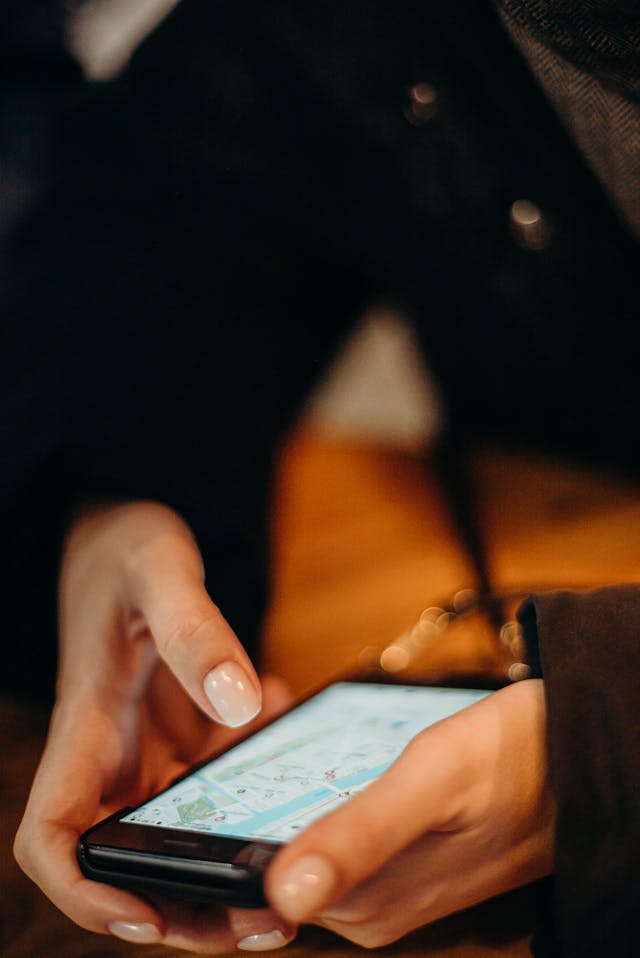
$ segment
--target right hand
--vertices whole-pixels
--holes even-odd
[[[84,928],[137,941],[157,941],[195,951],[226,952],[236,947],[272,947],[293,937],[296,929],[270,910],[206,909],[142,899],[129,892],[83,878],[74,853],[81,832],[122,805],[136,805],[216,748],[226,745],[236,734],[227,729],[245,725],[261,710],[261,686],[250,660],[233,632],[205,590],[201,556],[189,528],[175,512],[155,502],[138,502],[97,508],[86,512],[75,521],[65,542],[59,588],[60,626],[60,664],[56,702],[48,739],[15,844],[16,859],[24,870],[62,911]],[[264,682],[264,713],[280,711],[288,702],[285,684],[272,677]]]
[[[546,735],[546,702],[542,679],[530,679],[508,686],[424,729],[411,741],[395,762],[375,781],[349,801],[307,827],[272,860],[265,877],[265,896],[282,915],[295,922],[313,921],[364,947],[384,947],[419,927],[552,873],[556,807],[547,772]]]

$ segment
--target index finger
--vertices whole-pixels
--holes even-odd
[[[157,537],[138,551],[127,567],[134,601],[145,619],[160,654],[190,696],[203,711],[215,720],[232,727],[244,725],[257,715],[261,707],[261,691],[259,679],[248,656],[231,627],[205,590],[200,556],[194,541],[182,537],[168,535]]]

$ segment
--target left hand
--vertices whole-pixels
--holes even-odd
[[[60,665],[56,699],[47,742],[14,846],[17,862],[58,908],[83,928],[137,942],[159,942],[189,951],[226,954],[238,947],[254,950],[280,946],[293,937],[296,930],[270,911],[183,904],[131,892],[82,877],[76,858],[77,838],[86,828],[125,805],[135,806],[212,752],[230,744],[260,704],[260,682],[240,642],[205,590],[201,555],[190,529],[179,515],[163,504],[146,502],[95,505],[77,514],[64,543],[59,584],[60,632]],[[273,675],[263,681],[261,720],[281,710],[291,696],[285,684]],[[237,695],[206,681],[223,665]]]
[[[556,807],[547,782],[544,694],[542,680],[526,680],[497,692],[420,733],[384,775],[340,809],[313,824],[277,856],[267,874],[266,891],[270,904],[291,922],[313,921],[367,947],[384,946],[418,927],[551,873]]]

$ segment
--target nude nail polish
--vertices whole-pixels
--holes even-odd
[[[257,715],[261,707],[261,699],[243,668],[235,662],[225,662],[208,673],[203,682],[205,693],[223,723],[231,727],[236,727],[244,725]]]
[[[237,947],[239,950],[252,951],[265,951],[274,950],[284,946],[290,942],[293,938],[287,938],[280,929],[275,929],[269,932],[251,935],[244,938],[237,942]]]
[[[144,944],[159,943],[162,939],[162,935],[159,929],[151,923],[140,922],[112,921],[108,926],[109,932],[120,939],[130,942]]]
[[[323,906],[336,884],[335,872],[329,861],[323,856],[312,854],[303,857],[294,863],[277,884],[272,888],[271,897],[273,903],[281,914],[292,921],[297,922],[312,916]]]

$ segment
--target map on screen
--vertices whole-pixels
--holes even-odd
[[[490,694],[483,690],[364,684],[343,682],[330,686],[294,710],[123,817],[122,821],[250,839],[262,839],[283,842],[292,839],[299,830],[364,789],[394,762],[411,739],[421,730]]]

